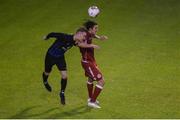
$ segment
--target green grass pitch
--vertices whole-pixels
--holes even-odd
[[[0,118],[110,118],[180,118],[180,0],[87,0],[0,0]],[[58,95],[60,84],[60,74],[55,66],[49,80],[53,88],[52,94],[47,92],[42,84],[41,74],[43,70],[44,60],[45,53],[54,40],[45,41],[41,40],[43,36],[52,31],[59,32],[73,33],[84,21],[89,18],[87,14],[87,8],[92,5],[96,5],[101,9],[101,13],[96,19],[99,25],[99,30],[98,34],[102,34],[106,35],[110,38],[105,42],[93,40],[97,44],[102,48],[95,51],[96,60],[104,76],[106,83],[102,92],[98,99],[101,103],[101,109],[91,109],[87,107],[87,98],[86,79],[82,68],[80,62],[81,57],[78,48],[74,47],[66,53],[66,58],[68,66],[68,85],[66,91],[67,106],[63,106],[59,104],[59,99]]]

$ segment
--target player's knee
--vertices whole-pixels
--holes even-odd
[[[51,72],[46,72],[45,70],[44,74],[48,76],[50,73]]]
[[[105,85],[105,81],[103,79],[102,81],[103,87]]]
[[[88,77],[88,81],[92,83],[93,81],[93,79],[89,78]]]
[[[61,74],[62,79],[67,79],[67,74]]]
[[[63,79],[67,79],[67,71],[60,71],[61,77]]]
[[[62,75],[62,79],[67,79],[67,75]]]
[[[102,78],[101,80],[98,81],[98,84],[102,86],[104,86],[105,82]]]

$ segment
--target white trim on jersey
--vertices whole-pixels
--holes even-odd
[[[103,87],[97,84],[96,83],[96,87],[100,88],[98,89],[103,89]]]

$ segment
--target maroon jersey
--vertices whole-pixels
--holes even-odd
[[[94,53],[94,48],[80,48],[80,51],[82,55],[82,61],[87,62],[95,62]],[[89,33],[87,33],[86,38],[84,41],[85,43],[90,44],[92,43],[92,39],[94,36]]]
[[[102,73],[100,71],[96,63],[94,56],[94,48],[80,48],[80,51],[82,55],[82,59],[81,63],[83,68],[85,71],[85,76],[86,76],[94,80],[98,80],[96,81],[103,79]],[[92,43],[92,38],[94,38],[94,36],[88,33],[87,34],[86,39],[84,41],[85,43],[90,44]]]

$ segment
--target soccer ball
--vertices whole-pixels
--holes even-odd
[[[96,17],[100,12],[99,8],[96,6],[91,6],[90,8],[89,6],[88,13],[90,17]]]

